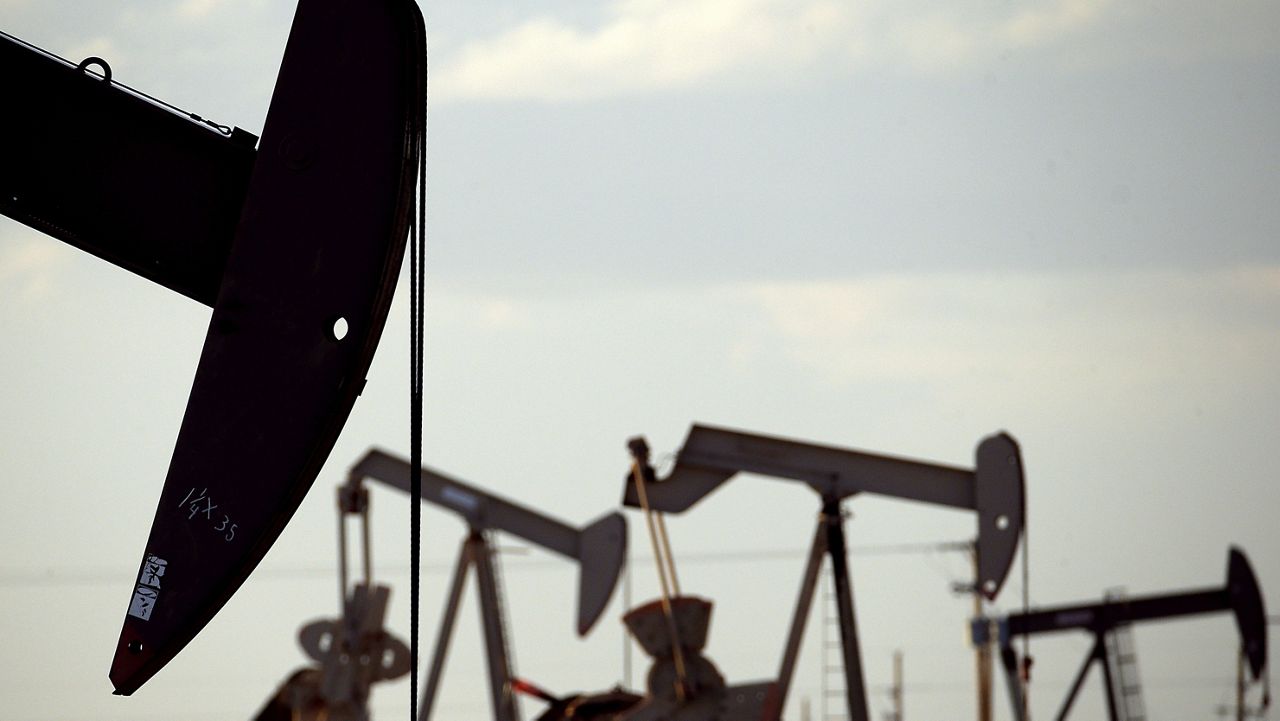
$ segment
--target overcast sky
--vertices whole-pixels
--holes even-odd
[[[1093,600],[1115,585],[1137,594],[1221,585],[1231,543],[1246,549],[1268,597],[1280,600],[1280,450],[1280,5],[1273,2],[1005,1],[542,0],[538,2],[441,2],[424,6],[431,52],[425,458],[436,467],[578,525],[618,507],[627,437],[644,432],[658,453],[675,451],[694,420],[967,466],[981,437],[1003,428],[1020,440],[1027,472],[1032,604]],[[333,489],[369,444],[407,453],[407,310],[397,301],[367,387],[314,490],[259,570],[201,636],[133,698],[111,698],[107,670],[208,323],[208,309],[0,217],[0,464],[8,489],[0,513],[1,695],[12,720],[247,719],[303,657],[294,639],[302,623],[337,612]],[[0,0],[0,29],[71,59],[102,55],[118,80],[217,121],[260,132],[294,7],[266,0]],[[684,589],[716,601],[708,653],[731,682],[757,681],[775,673],[818,502],[798,486],[743,477],[670,524]],[[893,650],[904,651],[909,719],[972,718],[973,660],[964,638],[970,600],[949,590],[969,572],[963,556],[942,552],[851,556],[873,716],[887,710]],[[559,693],[625,682],[617,599],[587,641],[572,637],[574,569],[536,551],[503,555],[518,674]],[[1141,626],[1135,633],[1150,718],[1212,718],[1233,696],[1236,633],[1228,616]],[[846,528],[855,547],[969,539],[975,530],[971,514],[860,497]],[[471,590],[435,719],[469,721],[489,714]],[[407,503],[392,492],[374,493],[376,574],[393,586],[390,628],[407,635]],[[425,515],[424,648],[430,649],[462,523],[432,508]],[[1054,713],[1090,640],[1070,634],[1034,641],[1033,715]],[[815,611],[787,717],[805,696],[820,711],[822,614]],[[409,691],[402,681],[374,693],[377,719],[403,717]],[[1106,718],[1096,675],[1071,718]],[[645,561],[632,570],[635,603],[656,594],[655,570]],[[1017,610],[1023,588],[1015,571],[994,610]],[[642,519],[628,511],[633,551],[647,556]],[[753,560],[707,560],[706,553],[758,552]],[[1002,684],[997,685],[997,718],[1010,718]],[[644,683],[637,649],[630,684]]]

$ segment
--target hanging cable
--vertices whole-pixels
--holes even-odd
[[[1029,721],[1029,691],[1031,666],[1033,662],[1029,652],[1030,634],[1025,634],[1023,638],[1023,652],[1022,667],[1019,671],[1022,678],[1022,721]],[[1024,519],[1023,528],[1022,583],[1022,613],[1025,615],[1029,613],[1029,537],[1028,524]]]
[[[657,516],[648,503],[646,475],[648,468],[648,447],[643,438],[634,438],[627,444],[633,456],[632,477],[636,486],[638,499],[647,524],[659,577],[661,594],[661,604],[672,646],[672,653],[676,673],[675,692],[678,700],[684,702],[688,695],[688,683],[683,651],[671,601],[671,591],[669,584],[674,581],[674,564],[661,516]],[[668,573],[673,577],[669,582]]]
[[[423,360],[426,212],[426,142],[428,58],[425,34],[419,82],[421,105],[413,130],[416,162],[417,192],[414,218],[410,224],[410,401],[411,469],[410,476],[411,508],[411,621],[410,666],[413,680],[410,684],[410,721],[415,721],[418,713],[417,688],[419,641],[420,546],[421,524]]]

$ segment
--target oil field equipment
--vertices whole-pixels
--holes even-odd
[[[1025,663],[1013,646],[1014,638],[1072,630],[1082,630],[1094,634],[1094,642],[1074,680],[1056,717],[1060,721],[1066,718],[1093,664],[1097,662],[1102,670],[1109,721],[1137,721],[1146,715],[1133,701],[1136,679],[1132,669],[1132,651],[1117,643],[1117,633],[1136,623],[1231,611],[1241,638],[1241,651],[1254,680],[1262,678],[1267,664],[1267,621],[1260,587],[1244,552],[1234,546],[1229,552],[1226,584],[1220,587],[1163,594],[1110,599],[1103,602],[1058,606],[1009,615],[998,619],[977,618],[971,625],[974,643],[984,643],[994,635],[1001,649],[1001,656],[1016,720],[1025,721],[1025,681],[1020,669]]]
[[[261,138],[173,107],[121,84],[102,57],[72,62],[0,33],[0,65],[5,69],[4,108],[0,122],[0,213],[213,308],[184,416],[117,644],[109,677],[117,694],[131,694],[169,662],[219,611],[259,563],[297,509],[329,454],[362,388],[387,317],[415,211],[425,125],[425,34],[421,15],[414,0],[299,0]]]
[[[430,719],[468,571],[475,568],[488,669],[490,697],[495,721],[519,721],[513,691],[537,688],[513,677],[501,591],[493,560],[496,551],[488,536],[493,532],[505,532],[578,563],[579,567],[575,632],[584,636],[598,620],[617,584],[626,555],[627,537],[625,520],[619,512],[611,512],[579,530],[536,511],[484,491],[423,466],[421,500],[458,514],[468,526],[468,533],[462,541],[423,694],[418,719]],[[340,489],[342,513],[367,515],[366,480],[409,492],[411,464],[384,451],[372,449],[351,468],[348,482]],[[366,523],[365,575],[371,576]],[[345,547],[345,529],[340,533]]]
[[[644,477],[644,484],[628,482],[624,496],[625,506],[642,506],[655,512],[684,512],[741,471],[801,482],[818,494],[822,507],[777,679],[764,702],[763,719],[777,721],[785,705],[824,554],[830,557],[840,625],[849,721],[868,721],[869,715],[860,655],[843,526],[843,500],[860,493],[871,493],[977,512],[977,565],[980,592],[990,599],[996,597],[1012,563],[1024,523],[1024,481],[1019,447],[1012,437],[1002,433],[985,438],[977,447],[975,469],[965,469],[695,424],[691,429],[669,473],[660,479],[648,461],[642,438],[633,442],[633,454],[638,459],[632,473]]]

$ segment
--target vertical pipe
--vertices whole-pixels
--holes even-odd
[[[989,633],[986,639],[975,647],[976,680],[977,688],[977,721],[992,721],[992,684],[993,678],[991,641]],[[969,553],[973,568],[973,585],[971,591],[973,599],[973,619],[984,619],[976,542],[969,546]]]
[[[339,582],[339,613],[341,617],[346,617],[346,597],[348,585],[348,566],[346,528],[346,512],[343,501],[344,487],[338,487],[338,512],[337,516],[338,534]]]
[[[370,504],[367,490],[362,485],[358,501],[360,505],[362,532],[362,541],[363,545],[362,552],[364,576],[365,585],[369,588],[373,588],[372,569],[372,547],[370,535]]]

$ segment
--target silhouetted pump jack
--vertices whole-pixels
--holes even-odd
[[[1060,721],[1066,718],[1094,662],[1102,667],[1109,721],[1120,721],[1127,715],[1122,702],[1123,691],[1117,678],[1116,662],[1108,651],[1108,639],[1118,628],[1133,623],[1228,611],[1232,611],[1241,636],[1242,650],[1254,680],[1260,678],[1267,664],[1266,614],[1259,585],[1244,552],[1234,547],[1229,553],[1226,585],[1216,588],[1128,598],[1119,601],[1051,607],[1008,616],[1000,619],[974,619],[971,629],[974,643],[987,643],[994,631],[998,639],[1015,718],[1023,720],[1025,690],[1018,666],[1023,662],[1012,645],[1016,637],[1071,630],[1085,630],[1094,634],[1095,640],[1056,717]]]
[[[540,513],[423,466],[422,471],[422,501],[456,513],[467,523],[469,530],[460,548],[417,719],[430,720],[468,571],[473,567],[476,572],[480,612],[488,667],[490,698],[495,721],[519,721],[513,690],[533,691],[536,687],[513,677],[501,596],[489,535],[493,531],[505,532],[579,563],[576,630],[579,636],[587,634],[603,612],[617,584],[626,554],[627,533],[625,520],[619,512],[608,513],[579,531]],[[373,448],[351,468],[345,492],[350,496],[361,493],[366,480],[375,481],[406,492],[410,491],[410,462]],[[556,704],[559,699],[547,699],[545,692],[532,693]],[[602,703],[597,698],[596,705],[611,708],[614,704]],[[370,573],[366,555],[366,574]]]
[[[0,68],[4,68],[4,109],[0,119],[0,212],[214,309],[196,374],[109,674],[117,694],[130,694],[168,663],[216,614],[261,560],[293,514],[328,456],[360,391],[387,316],[412,217],[425,114],[425,32],[414,0],[299,0],[259,146],[252,135],[161,104],[117,83],[104,59],[90,58],[77,65],[0,34]]]
[[[646,458],[642,468],[649,507],[658,512],[683,512],[741,471],[802,482],[819,495],[822,506],[780,670],[763,703],[763,719],[775,721],[782,715],[824,554],[830,557],[839,613],[849,720],[867,721],[869,714],[859,651],[843,525],[842,501],[858,493],[870,493],[976,511],[978,519],[977,546],[980,591],[990,599],[998,593],[1012,562],[1023,527],[1024,480],[1019,449],[1013,438],[1003,433],[986,438],[977,446],[975,470],[922,462],[694,424],[669,475],[659,480]],[[641,503],[629,473],[623,503],[635,507]],[[634,447],[648,448],[641,440]]]

